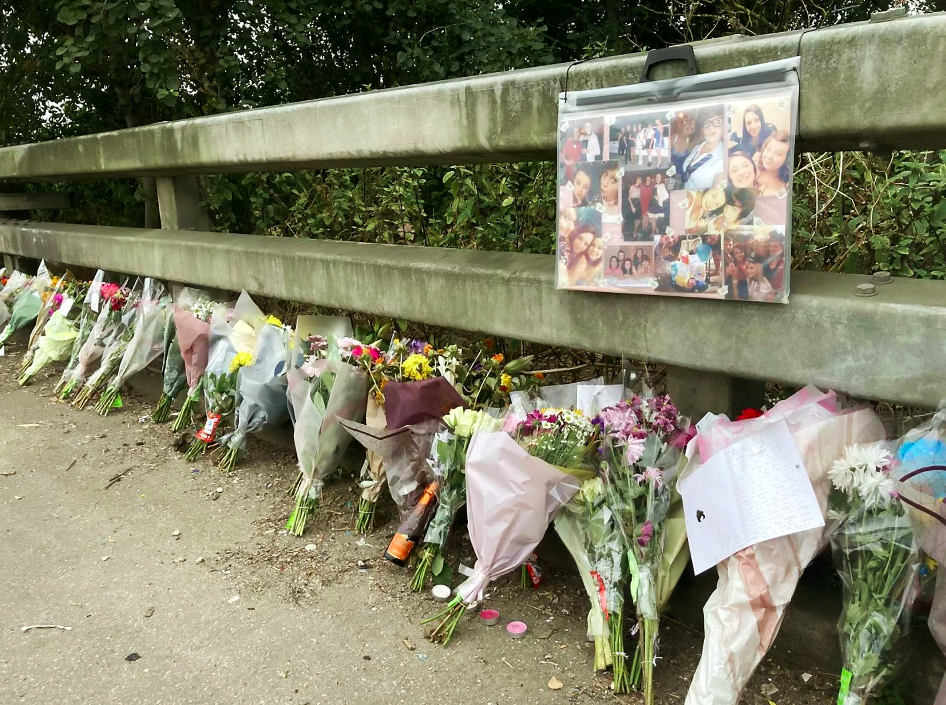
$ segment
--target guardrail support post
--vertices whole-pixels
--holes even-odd
[[[162,229],[209,231],[213,229],[210,217],[200,203],[200,192],[196,177],[189,176],[156,177],[156,185],[161,225]]]
[[[727,413],[732,419],[746,408],[760,409],[765,402],[765,383],[753,380],[749,380],[708,372],[668,365],[666,379],[667,390],[678,409],[696,423],[708,412],[719,413]]]

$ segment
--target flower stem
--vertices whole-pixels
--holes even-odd
[[[118,387],[110,385],[102,394],[94,408],[97,413],[103,416],[107,416],[118,396]]]
[[[365,534],[373,530],[376,502],[362,498],[359,504],[359,513],[356,521],[355,530],[360,533]]]
[[[449,642],[467,607],[459,595],[450,602],[446,608],[434,616],[421,621],[421,625],[439,621],[436,626],[429,630],[427,634],[427,638],[434,642],[446,646]]]
[[[644,618],[642,622],[641,636],[643,647],[642,667],[643,671],[643,689],[645,705],[653,705],[654,701],[653,682],[653,673],[655,665],[656,643],[659,623],[657,619],[650,619]]]
[[[631,683],[627,666],[627,660],[624,650],[624,635],[623,614],[620,610],[611,613],[610,625],[611,643],[611,648],[613,663],[613,681],[615,693],[628,693],[631,689]]]
[[[162,394],[151,416],[151,421],[155,423],[164,423],[169,420],[172,407],[172,399],[165,393]]]
[[[425,546],[420,558],[417,568],[409,585],[410,590],[414,592],[421,592],[425,589],[427,575],[434,559],[438,553],[437,549],[433,546],[429,544]]]
[[[187,395],[182,405],[179,413],[172,424],[171,430],[175,432],[181,431],[191,425],[193,421],[193,410],[199,396],[199,392],[201,384],[199,383],[193,392]]]
[[[187,461],[194,462],[202,453],[206,451],[208,444],[198,438],[194,438],[184,456]]]

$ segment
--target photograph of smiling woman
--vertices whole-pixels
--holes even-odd
[[[724,178],[725,147],[723,142],[725,121],[722,106],[715,106],[700,109],[697,115],[697,128],[701,130],[702,140],[693,147],[683,163],[684,188],[691,190],[708,189],[720,183]]]

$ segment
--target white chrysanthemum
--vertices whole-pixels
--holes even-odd
[[[889,451],[883,442],[865,445],[855,445],[848,448],[847,456],[852,465],[859,466],[874,472],[877,472],[889,465],[892,459]]]
[[[858,493],[868,509],[885,508],[891,503],[894,484],[891,478],[883,472],[874,471],[872,472],[864,472],[860,479],[858,487]]]
[[[851,464],[846,457],[835,461],[827,473],[829,479],[836,489],[837,489],[850,497],[852,493],[854,482],[856,467]]]

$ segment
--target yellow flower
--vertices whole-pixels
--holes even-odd
[[[407,357],[403,362],[401,366],[403,374],[408,378],[414,380],[422,380],[427,378],[432,374],[433,370],[429,363],[428,359],[423,355],[415,353]]]
[[[500,378],[500,389],[504,392],[508,392],[511,388],[512,383],[512,379],[510,375],[506,374],[502,374]]]
[[[283,323],[280,319],[272,315],[269,315],[266,320],[266,323],[279,327],[282,327]]]
[[[251,352],[238,352],[231,362],[229,370],[233,372],[240,368],[251,364],[253,357]]]

